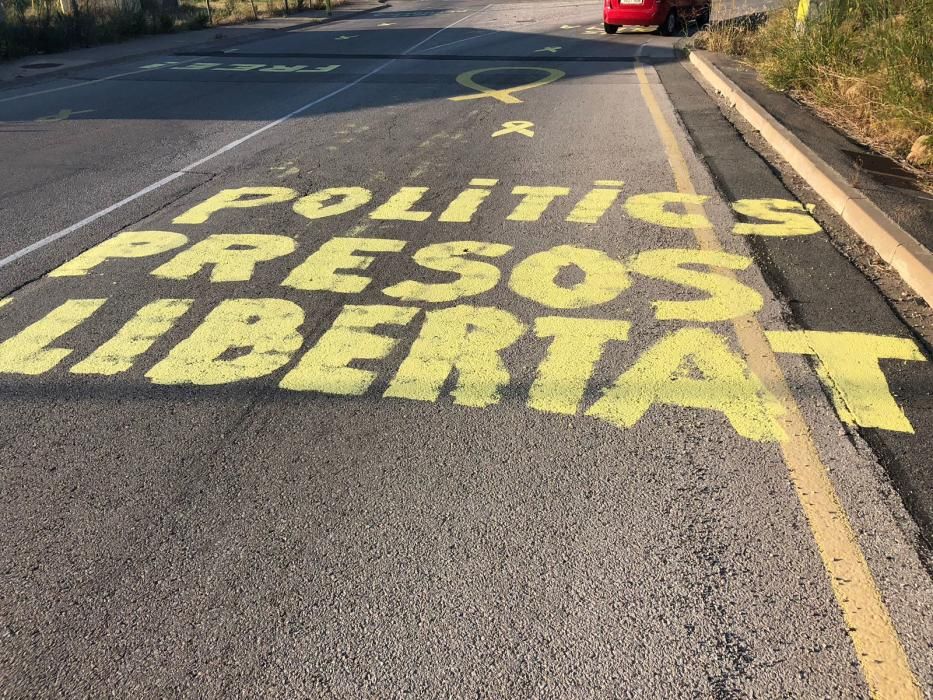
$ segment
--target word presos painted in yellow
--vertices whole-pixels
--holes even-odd
[[[645,278],[665,281],[706,296],[689,301],[661,300],[654,302],[656,319],[707,322],[728,320],[760,311],[764,300],[756,290],[716,271],[716,267],[742,271],[751,265],[752,259],[730,253],[695,249],[654,249],[619,260],[598,249],[562,244],[513,261],[510,245],[479,241],[451,241],[430,244],[413,252],[411,259],[422,269],[456,274],[454,281],[428,282],[415,279],[402,280],[381,289],[384,296],[410,303],[447,303],[483,294],[499,285],[505,264],[512,266],[507,285],[514,294],[548,309],[565,310],[589,308],[612,302],[633,284],[632,273]],[[212,283],[249,282],[260,264],[291,255],[298,248],[295,239],[277,234],[212,234],[186,247],[186,235],[167,231],[122,232],[84,252],[49,273],[49,278],[85,276],[103,266],[105,270],[122,260],[158,256],[175,250],[174,255],[149,271],[156,278],[183,281],[205,274]],[[401,253],[407,247],[407,241],[383,238],[333,237],[295,264],[282,280],[281,286],[308,292],[359,293],[368,288],[373,278],[358,273],[368,269],[380,255]],[[564,272],[580,272],[583,278],[570,287],[557,282]]]
[[[303,195],[291,188],[276,185],[225,189],[174,218],[173,224],[192,225],[205,224],[216,214],[224,211],[290,204],[295,213],[308,220],[326,219],[350,213],[372,204],[375,195],[368,189],[356,186],[329,187]],[[596,180],[594,187],[577,198],[570,200],[571,188],[561,186],[517,185],[512,187],[508,195],[518,197],[505,220],[520,222],[536,222],[553,207],[566,207],[565,220],[572,223],[597,224],[618,201],[622,192],[623,182],[611,180]],[[492,194],[499,181],[495,179],[476,178],[439,211],[431,211],[418,207],[429,191],[428,187],[403,187],[369,210],[368,217],[375,220],[424,222],[432,219],[444,223],[469,223]],[[767,198],[738,200],[732,204],[734,211],[751,220],[735,223],[732,232],[738,235],[793,236],[819,233],[822,229],[800,202]],[[689,209],[708,200],[709,196],[667,192],[633,194],[624,201],[624,210],[631,219],[674,229],[712,228],[713,224],[702,213],[690,213]]]
[[[388,380],[383,397],[436,402],[453,377],[453,402],[478,409],[497,404],[513,377],[503,353],[523,337],[542,347],[525,403],[532,409],[548,413],[588,416],[627,429],[658,405],[720,413],[739,435],[758,441],[780,441],[787,438],[781,425],[782,405],[722,334],[696,325],[671,329],[645,350],[607,386],[591,387],[593,373],[609,344],[630,342],[633,330],[630,321],[554,314],[607,305],[645,277],[679,286],[697,297],[654,301],[656,319],[701,324],[745,317],[762,309],[762,295],[725,272],[747,269],[752,260],[740,255],[702,249],[659,249],[640,252],[620,261],[596,249],[562,244],[515,260],[511,245],[468,240],[431,243],[412,252],[411,259],[420,269],[442,272],[444,281],[403,279],[381,288],[387,304],[346,304],[328,329],[313,339],[301,333],[306,311],[294,301],[278,298],[234,298],[219,302],[190,333],[162,357],[149,359],[145,376],[155,384],[218,385],[281,373],[280,388],[353,397],[368,392],[380,374]],[[86,251],[49,273],[51,279],[84,277],[147,259],[153,277],[182,281],[200,276],[218,284],[250,282],[258,266],[296,254],[296,240],[273,234],[213,234],[190,245],[185,234],[166,231],[123,232]],[[924,361],[924,357],[910,339],[854,333],[775,331],[766,334],[775,352],[814,356],[841,417],[855,425],[910,432],[913,428],[890,392],[878,360]],[[280,285],[307,293],[356,294],[369,289],[375,279],[366,274],[381,256],[404,254],[408,243],[398,239],[334,237],[296,260]],[[54,368],[75,353],[63,339],[109,302],[105,298],[69,299],[0,344],[0,374],[40,375]],[[72,374],[110,376],[130,370],[194,306],[191,298],[168,298],[148,302],[92,352],[69,366]],[[462,303],[504,283],[511,292],[542,307],[542,314],[529,322],[502,308]],[[387,330],[395,326],[415,334],[405,358],[394,368],[383,364],[401,341]],[[260,195],[290,201],[274,190]],[[345,196],[366,199],[362,192],[348,191]],[[572,270],[575,284],[563,283]],[[441,309],[430,305],[458,303]]]

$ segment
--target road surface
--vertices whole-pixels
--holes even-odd
[[[211,55],[180,53],[97,67],[0,92],[0,398],[0,694],[4,697],[885,697],[924,697],[933,682],[933,591],[921,537],[868,434],[890,436],[905,454],[929,454],[928,352],[734,132],[664,38],[642,32],[602,33],[599,3],[423,0],[243,44]]]

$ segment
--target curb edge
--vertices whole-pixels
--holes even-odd
[[[691,50],[688,58],[709,86],[722,95],[762,136],[775,150],[854,231],[864,241],[929,305],[933,308],[933,253],[893,221],[878,207],[852,186],[838,173],[712,64],[703,51]]]

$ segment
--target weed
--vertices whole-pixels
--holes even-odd
[[[286,0],[217,0],[211,3],[212,13],[208,14],[207,0],[196,0],[173,7],[171,0],[15,0],[7,2],[0,1],[0,59],[61,51],[68,49],[124,40],[139,35],[203,28],[211,24],[231,24],[287,13]],[[323,0],[308,0],[312,9],[323,5]],[[303,8],[304,4],[291,0],[290,9]],[[344,0],[333,0],[334,5],[340,5]]]
[[[757,28],[746,25],[722,25],[712,27],[699,38],[703,47],[736,55],[754,66],[768,85],[786,91],[812,107],[827,120],[880,151],[904,159],[918,139],[933,133],[933,0],[823,0],[816,4],[804,31],[797,31],[794,6],[775,12]],[[933,169],[915,164],[932,177]]]

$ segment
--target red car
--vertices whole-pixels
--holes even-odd
[[[668,36],[676,33],[682,24],[690,20],[698,20],[702,25],[708,21],[711,0],[604,0],[603,16],[605,32],[609,34],[615,34],[619,27],[627,25],[646,26],[658,26],[661,33]]]

